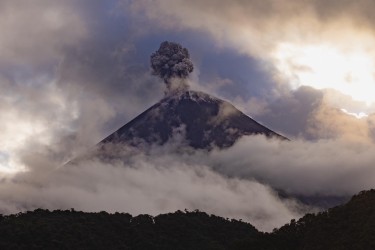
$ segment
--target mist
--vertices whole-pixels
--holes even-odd
[[[184,209],[192,210],[197,209],[225,217],[241,219],[251,223],[261,230],[269,231],[286,223],[293,218],[298,218],[307,212],[316,212],[316,208],[304,206],[292,198],[282,200],[274,190],[282,190],[292,195],[348,196],[372,187],[374,180],[374,170],[372,166],[374,159],[374,146],[367,144],[354,144],[338,140],[303,141],[305,140],[283,141],[262,136],[247,136],[242,138],[233,146],[227,149],[195,150],[185,145],[180,137],[162,146],[156,145],[134,148],[121,144],[109,144],[104,147],[94,148],[71,163],[63,166],[56,164],[49,150],[41,151],[31,151],[23,155],[24,164],[30,167],[27,171],[3,179],[0,191],[0,212],[5,213],[13,213],[37,208],[58,209],[71,209],[90,211],[128,212],[134,214],[148,213],[153,215]]]
[[[196,162],[196,155],[191,155],[192,150],[180,146],[178,152],[175,151],[177,145],[155,146],[145,152],[122,145],[107,145],[105,150],[122,153],[114,158],[109,158],[105,151],[94,151],[71,164],[63,166],[57,166],[43,156],[34,154],[24,157],[25,163],[31,167],[27,172],[19,173],[10,178],[3,178],[0,190],[0,212],[4,214],[30,210],[38,208],[53,209],[72,209],[86,211],[126,212],[136,215],[145,213],[153,215],[184,209],[192,210],[196,209],[228,218],[242,219],[251,223],[261,230],[269,231],[286,223],[292,219],[299,217],[308,209],[290,198],[281,200],[271,187],[265,184],[261,184],[252,178],[230,178],[215,171],[211,166]],[[208,154],[202,150],[201,154]]]

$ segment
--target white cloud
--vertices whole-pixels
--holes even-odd
[[[105,162],[95,158],[80,161],[77,165],[60,167],[57,171],[53,171],[53,163],[38,158],[38,154],[31,155],[27,162],[37,164],[30,172],[21,173],[10,179],[4,180],[0,188],[0,212],[5,213],[11,213],[38,208],[59,209],[65,209],[74,208],[78,210],[89,211],[129,212],[134,215],[144,213],[155,215],[168,212],[187,209],[192,210],[197,209],[225,217],[242,219],[251,223],[261,230],[269,231],[284,224],[293,218],[299,217],[301,213],[296,203],[291,200],[280,200],[271,188],[252,180],[245,180],[224,177],[207,166],[196,164],[192,162],[182,162],[178,155],[159,154],[165,150],[160,148],[149,155],[131,153],[126,156],[126,163],[118,159]],[[41,169],[39,164],[48,166]]]
[[[292,194],[309,196],[314,195],[335,195],[339,196],[352,195],[364,189],[371,189],[374,183],[375,169],[373,166],[375,151],[374,144],[367,142],[357,142],[347,141],[343,139],[333,139],[313,141],[305,141],[301,140],[291,141],[268,140],[262,136],[255,137],[244,137],[232,147],[226,150],[213,152],[210,163],[216,171],[232,176],[244,178],[255,178],[262,181],[275,188],[283,190]]]

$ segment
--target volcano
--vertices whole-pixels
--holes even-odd
[[[270,138],[277,138],[283,140],[289,140],[278,134],[254,120],[240,111],[228,102],[202,92],[187,90],[175,92],[166,96],[160,101],[123,126],[99,143],[102,144],[109,143],[123,143],[135,146],[140,143],[157,144],[161,145],[166,143],[176,136],[182,137],[187,144],[195,149],[210,149],[214,147],[224,148],[232,146],[240,137],[247,135],[263,135]]]
[[[176,143],[183,143],[182,146],[189,146],[196,150],[211,150],[216,148],[223,149],[230,147],[239,139],[244,136],[255,135],[262,135],[268,138],[272,138],[280,140],[289,141],[289,139],[275,132],[259,123],[242,112],[228,102],[202,92],[187,90],[180,90],[166,95],[163,99],[136,117],[100,142],[97,153],[103,160],[114,159],[118,159],[130,152],[125,151],[133,147],[136,149],[145,150],[144,145],[162,145],[169,142]],[[310,205],[321,208],[327,208],[341,204],[347,201],[349,197],[345,196],[297,196],[289,193],[283,190],[276,190],[281,198],[293,198],[306,205]],[[120,145],[119,149],[112,145]],[[131,146],[131,147],[121,147],[122,145]],[[178,144],[173,144],[173,146],[178,146]]]

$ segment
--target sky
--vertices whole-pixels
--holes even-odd
[[[375,3],[371,0],[285,0],[198,0],[111,0],[107,1],[71,0],[0,0],[0,146],[0,171],[3,183],[0,189],[0,212],[9,213],[40,207],[53,209],[74,207],[86,211],[104,210],[154,214],[182,209],[201,209],[227,217],[241,218],[252,223],[262,230],[269,230],[303,214],[306,209],[291,199],[281,200],[274,192],[275,187],[296,195],[351,195],[362,190],[371,188],[375,178],[373,164],[375,156],[375,84],[374,80],[375,50],[375,20],[372,14]],[[291,142],[270,141],[260,137],[245,137],[229,149],[180,155],[164,147],[148,155],[131,153],[129,162],[104,163],[97,159],[89,160],[76,169],[61,169],[62,164],[90,149],[97,143],[163,97],[165,87],[161,79],[151,75],[150,56],[166,40],[180,43],[189,50],[194,69],[188,80],[192,89],[206,92],[229,101],[246,114],[273,130],[289,138]]]

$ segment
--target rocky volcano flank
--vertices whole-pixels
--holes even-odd
[[[268,137],[274,137],[285,140],[287,139],[257,122],[237,109],[231,104],[225,101],[201,92],[187,90],[183,90],[170,94],[109,136],[102,141],[101,144],[110,142],[113,143],[124,143],[134,145],[141,142],[163,144],[176,137],[182,138],[188,145],[196,149],[209,149],[213,147],[225,148],[233,145],[240,136],[262,134]]]

